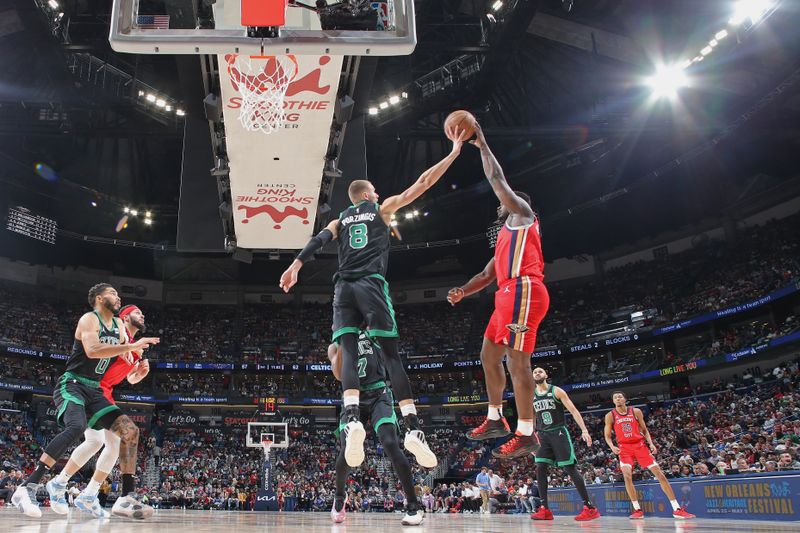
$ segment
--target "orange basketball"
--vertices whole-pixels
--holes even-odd
[[[462,139],[465,140],[471,139],[475,135],[476,125],[477,123],[475,117],[467,111],[463,110],[458,110],[449,114],[446,119],[444,124],[445,132],[452,127],[462,131]]]

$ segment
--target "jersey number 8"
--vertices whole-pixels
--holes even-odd
[[[351,248],[356,249],[364,248],[368,242],[368,236],[366,224],[361,223],[350,226],[349,231]]]

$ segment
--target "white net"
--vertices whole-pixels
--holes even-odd
[[[265,134],[270,134],[282,128],[286,119],[284,100],[290,84],[298,74],[299,66],[296,57],[292,55],[262,56],[246,56],[233,54],[226,57],[228,72],[236,89],[241,95],[240,120],[242,127],[248,131],[258,131]]]

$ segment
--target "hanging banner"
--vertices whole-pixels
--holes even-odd
[[[232,208],[237,243],[239,247],[255,249],[301,249],[311,236],[315,219],[343,58],[339,56],[322,56],[297,55],[242,58],[232,54],[218,56],[228,159],[229,159]],[[248,108],[248,93],[266,95],[280,78],[290,79],[283,101],[285,120],[282,127],[268,134],[258,130],[249,132],[243,124],[262,121],[270,106]],[[241,118],[243,109],[250,120]],[[241,64],[247,61],[248,69]]]

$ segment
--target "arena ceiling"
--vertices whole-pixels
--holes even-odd
[[[545,254],[549,259],[595,253],[699,221],[734,213],[763,198],[795,193],[800,137],[800,83],[795,82],[800,64],[800,14],[791,2],[779,2],[777,12],[751,31],[733,36],[692,70],[693,83],[674,100],[653,100],[641,81],[659,63],[690,59],[729,19],[732,1],[575,0],[569,12],[561,0],[511,2],[490,21],[491,2],[480,0],[417,0],[419,46],[412,56],[377,59],[370,100],[357,103],[359,114],[401,88],[412,92],[407,107],[367,118],[369,174],[383,196],[396,192],[450,150],[440,130],[444,118],[451,109],[467,108],[477,115],[512,185],[531,194],[543,221]],[[107,43],[109,2],[61,1],[67,23],[52,25],[33,0],[0,0],[0,191],[5,205],[26,205],[56,219],[62,229],[78,234],[164,244],[165,250],[142,250],[63,239],[51,247],[2,232],[0,240],[5,255],[37,262],[111,268],[122,274],[161,277],[159,262],[175,242],[182,142],[181,121],[150,115],[128,99],[121,98],[87,74],[81,61],[91,55],[105,69],[126,71],[179,101],[193,100],[197,89],[187,82],[198,63],[166,56],[114,54]],[[480,237],[492,221],[497,202],[486,185],[476,150],[467,146],[444,182],[414,206],[421,215],[400,225],[404,245],[476,238],[466,244],[394,253],[392,277],[448,274],[479,269],[491,253]],[[239,280],[260,283],[276,278],[286,262],[258,258],[252,265],[239,265]],[[114,231],[124,205],[153,211],[153,226],[131,223],[121,234]],[[55,179],[45,180],[33,170],[37,162],[53,168]],[[318,268],[327,274],[331,266],[320,260]]]

